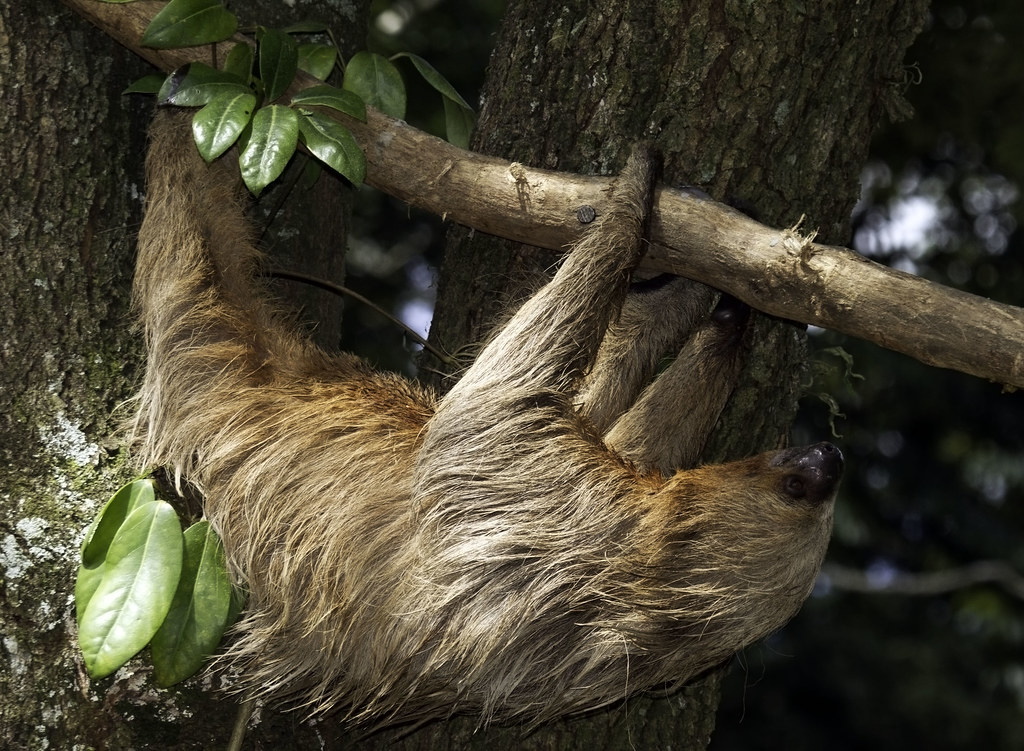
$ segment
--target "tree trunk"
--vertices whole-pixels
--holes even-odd
[[[101,505],[130,475],[121,428],[144,356],[129,307],[135,236],[142,210],[142,163],[153,100],[120,95],[127,85],[153,69],[53,0],[0,2],[0,170],[4,177],[0,216],[0,284],[5,303],[0,310],[0,583],[0,747],[13,749],[128,748],[188,749],[226,747],[237,710],[234,699],[211,692],[208,677],[167,692],[153,689],[146,660],[135,660],[110,679],[88,680],[75,641],[73,586],[82,531]],[[311,725],[296,729],[293,716],[268,713],[259,733],[268,747],[315,747],[317,732]],[[338,210],[317,212],[336,223],[332,232],[319,235],[340,264]],[[337,20],[337,30],[366,28],[365,3],[349,6],[361,15]],[[324,18],[332,3],[326,0],[311,11]],[[325,342],[336,347],[338,325]],[[308,229],[312,220],[299,218],[294,223]]]
[[[130,393],[141,358],[141,343],[128,332],[132,233],[140,218],[140,182],[135,163],[144,149],[145,120],[137,103],[117,95],[132,75],[141,76],[145,66],[95,33],[83,34],[82,23],[54,3],[17,3],[0,6],[0,85],[5,105],[0,112],[0,167],[5,179],[0,241],[0,284],[3,288],[0,406],[0,504],[0,561],[4,574],[0,605],[3,659],[0,668],[0,745],[11,748],[70,748],[76,743],[102,744],[104,736],[117,737],[118,701],[104,706],[85,678],[75,646],[71,596],[76,554],[86,520],[127,474],[115,435],[118,406]]]
[[[809,7],[791,3],[743,3],[708,0],[668,3],[653,0],[511,0],[491,62],[473,149],[536,167],[606,175],[620,168],[633,142],[651,140],[663,154],[665,184],[698,186],[716,198],[734,203],[769,225],[815,227],[828,242],[844,242],[873,128],[884,113],[902,111],[903,55],[922,24],[927,3],[878,0],[857,4],[832,0]],[[784,444],[805,380],[805,338],[802,327],[762,316],[755,321],[745,373],[706,450],[704,460],[730,459]],[[592,717],[541,731],[520,741],[509,731],[493,730],[475,736],[471,747],[558,749],[705,748],[713,728],[719,682],[715,674],[666,699],[635,699]],[[554,261],[550,253],[455,227],[450,234],[430,339],[439,348],[455,353],[484,340],[517,280],[534,278]],[[437,733],[418,743],[407,741],[403,748],[439,748]]]

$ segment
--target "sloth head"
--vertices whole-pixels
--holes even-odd
[[[741,647],[781,627],[795,614],[812,589],[831,534],[834,501],[843,469],[843,455],[835,445],[826,442],[766,453],[723,465],[710,465],[678,473],[668,481],[659,496],[658,513],[651,523],[661,527],[661,546],[650,567],[664,588],[667,619],[656,626],[667,636],[684,633],[691,639],[698,631],[704,644],[720,639],[715,649],[724,659]],[[674,617],[677,628],[669,623]]]

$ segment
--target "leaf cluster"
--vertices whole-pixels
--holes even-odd
[[[169,686],[192,676],[215,650],[228,626],[237,616],[242,600],[231,584],[220,539],[205,519],[182,531],[176,511],[167,502],[156,499],[152,480],[140,479],[121,487],[108,501],[87,530],[76,580],[75,596],[80,648],[90,677],[101,678],[110,675],[148,644],[158,685]]]
[[[365,180],[365,154],[347,127],[317,108],[326,108],[365,122],[368,104],[395,118],[404,119],[407,99],[404,81],[393,60],[407,59],[426,82],[443,96],[449,140],[465,148],[474,122],[472,109],[444,77],[425,60],[410,53],[398,53],[390,59],[366,50],[355,54],[344,67],[341,88],[326,83],[338,63],[335,45],[298,42],[297,36],[328,33],[320,23],[302,23],[281,30],[257,26],[252,39],[233,43],[220,70],[196,61],[173,72],[166,78],[148,76],[129,87],[127,93],[156,93],[159,104],[199,108],[193,118],[193,135],[202,157],[210,163],[238,144],[241,178],[255,196],[281,175],[299,145],[357,186]],[[173,0],[153,18],[142,39],[143,45],[162,49],[220,43],[235,35],[238,19],[217,0]],[[288,95],[300,70],[324,83]]]

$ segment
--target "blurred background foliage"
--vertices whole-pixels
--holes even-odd
[[[867,343],[828,332],[812,331],[815,375],[795,430],[794,444],[818,440],[833,431],[825,394],[836,402],[835,431],[848,461],[827,568],[803,611],[785,630],[739,656],[727,679],[712,749],[1022,749],[1024,739],[1024,588],[1015,574],[1009,583],[964,583],[934,594],[885,593],[891,583],[919,590],[935,572],[960,573],[965,566],[988,561],[1024,573],[1024,397],[971,377],[927,366]],[[1018,0],[934,1],[930,22],[908,54],[908,97],[915,110],[914,119],[882,124],[863,174],[863,198],[853,217],[851,245],[880,262],[1006,303],[1024,305],[1024,238],[1019,230],[1024,161],[1024,6]],[[444,237],[440,221],[374,191],[362,190],[356,208],[346,283],[422,331],[429,322],[434,274]],[[412,51],[431,61],[470,102],[476,102],[503,5],[495,0],[379,0],[369,47],[378,52]],[[347,305],[345,344],[387,368],[410,372],[413,354],[400,330],[368,308]],[[410,122],[437,134],[443,125],[440,99],[410,74]],[[835,347],[852,357],[851,375]]]

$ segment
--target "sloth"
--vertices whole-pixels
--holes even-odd
[[[613,704],[647,688],[680,685],[788,622],[811,591],[828,542],[843,455],[830,443],[774,451],[726,464],[692,467],[739,371],[746,317],[740,304],[727,300],[718,304],[697,284],[669,276],[630,284],[644,249],[643,232],[653,182],[651,160],[638,152],[613,184],[612,207],[587,229],[551,279],[498,329],[454,387],[443,396],[398,375],[377,372],[353,354],[328,354],[309,343],[259,288],[259,256],[235,170],[219,161],[207,166],[191,143],[187,118],[162,111],[155,120],[147,159],[147,208],[140,235],[134,298],[145,332],[148,360],[135,423],[139,464],[162,467],[202,495],[204,512],[223,540],[232,577],[249,599],[223,658],[239,670],[239,691],[311,713],[332,712],[351,724],[394,725],[468,712],[487,722],[539,723]],[[654,378],[667,347],[680,353]]]

